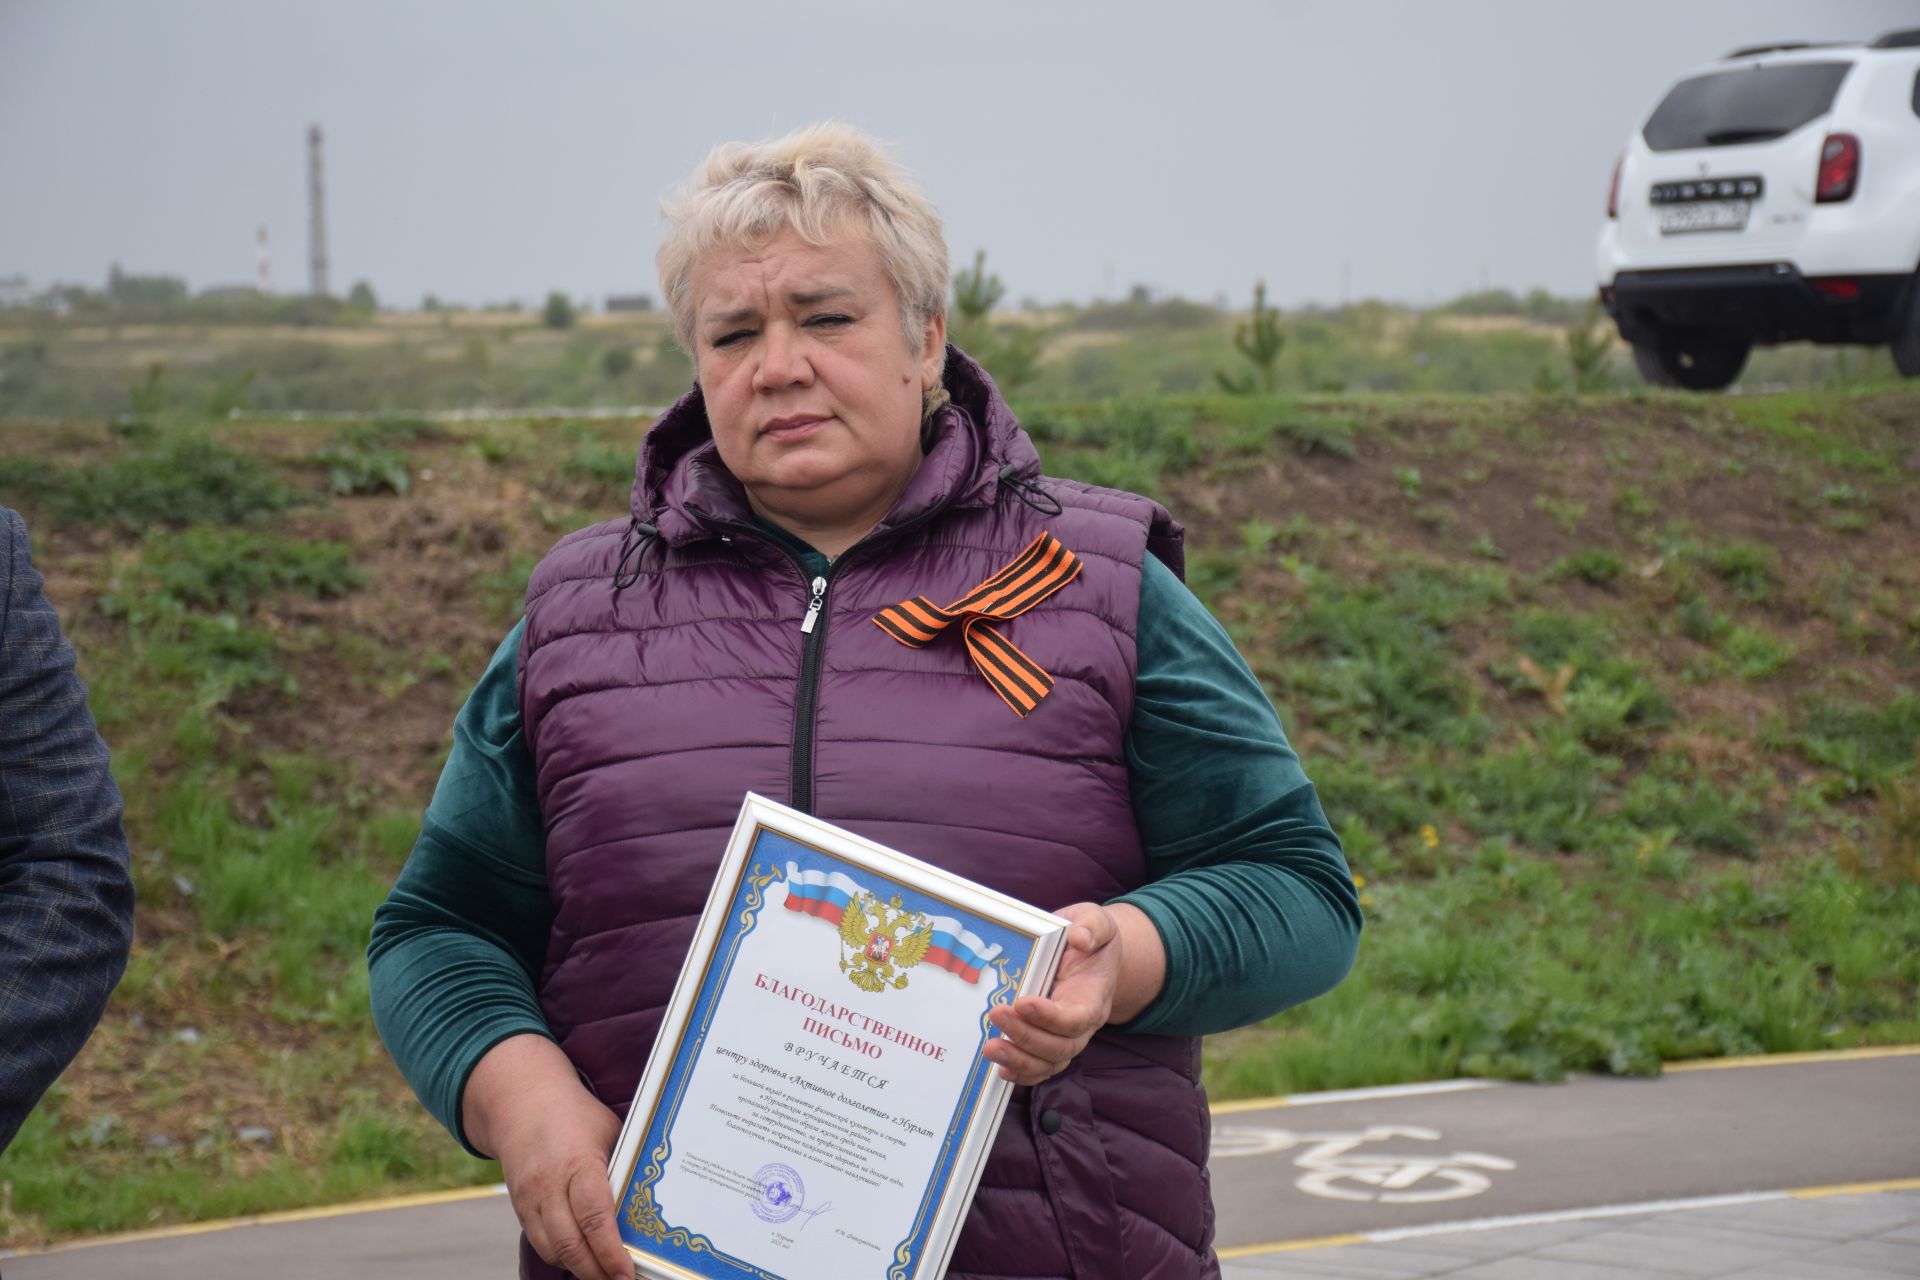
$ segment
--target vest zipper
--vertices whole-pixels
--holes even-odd
[[[802,634],[811,634],[824,603],[824,598],[828,583],[824,576],[814,577],[811,586],[812,593],[801,626]]]
[[[802,812],[811,814],[813,801],[813,730],[826,633],[830,616],[824,609],[831,574],[836,566],[830,563],[826,575],[815,577],[810,584],[811,594],[801,628],[804,635],[800,680],[796,692],[795,724],[791,757],[790,806]]]
[[[875,544],[865,539],[831,561],[825,574],[809,580],[801,558],[754,526],[710,516],[696,508],[689,508],[712,527],[732,529],[753,536],[777,548],[795,567],[810,593],[801,627],[804,639],[800,675],[796,695],[795,719],[791,753],[789,807],[811,815],[813,803],[813,725],[829,615],[825,605],[832,575],[854,554]],[[916,517],[886,532],[879,542],[922,524],[944,511],[949,503],[944,499]]]

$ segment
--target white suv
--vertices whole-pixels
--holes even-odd
[[[1786,342],[1889,344],[1901,374],[1920,377],[1920,93],[1920,29],[1889,33],[1869,45],[1779,45],[1745,49],[1676,83],[1634,135],[1615,169],[1597,252],[1600,298],[1650,383],[1697,389],[1722,389],[1738,376],[1753,345]]]

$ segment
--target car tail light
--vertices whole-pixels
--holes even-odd
[[[1860,292],[1860,285],[1858,280],[1850,278],[1814,278],[1810,282],[1814,289],[1828,298],[1844,301],[1858,299]]]
[[[1613,169],[1607,201],[1607,218],[1612,219],[1618,219],[1619,196],[1624,155],[1616,159],[1616,163]]]
[[[1827,136],[1822,147],[1816,181],[1815,199],[1817,203],[1843,202],[1851,197],[1856,187],[1861,165],[1861,147],[1858,139],[1851,134],[1835,133]]]

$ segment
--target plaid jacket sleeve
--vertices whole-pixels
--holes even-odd
[[[79,1051],[97,1023],[126,963],[131,939],[134,895],[119,792],[108,770],[108,749],[97,732],[75,664],[75,657],[32,564],[24,524],[15,512],[0,506],[0,1149],[4,1149],[46,1089]]]

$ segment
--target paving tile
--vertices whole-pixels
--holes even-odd
[[[1790,1258],[1831,1246],[1830,1238],[1774,1233],[1760,1227],[1742,1227],[1729,1224],[1711,1225],[1698,1220],[1701,1215],[1682,1212],[1647,1219],[1640,1230],[1653,1237],[1683,1239],[1701,1244],[1762,1253],[1771,1258]]]
[[[1783,1201],[1777,1207],[1782,1211],[1782,1221],[1788,1221],[1785,1210],[1802,1209],[1813,1220],[1817,1220],[1829,1233],[1846,1238],[1875,1235],[1880,1232],[1920,1221],[1920,1212],[1912,1201],[1889,1193]],[[1777,1206],[1769,1205],[1756,1207],[1773,1208]]]
[[[1347,1266],[1341,1260],[1342,1249],[1327,1248],[1235,1259],[1229,1264],[1223,1264],[1223,1280],[1275,1280],[1280,1277],[1295,1277],[1301,1280],[1424,1280],[1437,1273],[1430,1268],[1412,1264],[1397,1268],[1384,1268],[1377,1265]],[[1447,1270],[1458,1265],[1459,1259],[1444,1259],[1442,1264]]]
[[[1837,1268],[1875,1268],[1907,1276],[1920,1276],[1920,1244],[1909,1244],[1877,1239],[1860,1239],[1807,1255],[1808,1263]]]
[[[1814,1266],[1800,1260],[1790,1260],[1730,1274],[1730,1280],[1911,1280],[1910,1274],[1872,1270],[1838,1269]]]
[[[1521,1253],[1571,1240],[1577,1240],[1606,1229],[1621,1221],[1640,1221],[1635,1218],[1628,1220],[1586,1220],[1455,1231],[1418,1236],[1395,1242],[1396,1246],[1415,1247],[1435,1253],[1454,1254],[1469,1258],[1492,1258]]]
[[[1878,1233],[1873,1237],[1876,1239],[1911,1244],[1920,1243],[1920,1221],[1916,1224]]]
[[[1222,1280],[1270,1280],[1277,1273],[1272,1267],[1258,1264],[1260,1260],[1236,1259],[1221,1263]]]
[[[1406,1278],[1428,1277],[1457,1268],[1467,1261],[1459,1255],[1437,1252],[1422,1247],[1426,1241],[1418,1239],[1397,1244],[1358,1243],[1267,1255],[1307,1269],[1298,1273]],[[1246,1264],[1259,1261],[1258,1256],[1235,1260]]]
[[[1447,1280],[1627,1280],[1631,1278],[1662,1277],[1673,1274],[1637,1268],[1607,1266],[1551,1260],[1537,1255],[1523,1255],[1474,1264],[1447,1274]]]
[[[1672,1229],[1656,1232],[1637,1226],[1597,1234],[1535,1251],[1541,1259],[1615,1266],[1647,1272],[1697,1276],[1718,1276],[1743,1266],[1757,1266],[1776,1260],[1778,1256],[1765,1250],[1734,1245],[1719,1237],[1705,1239]]]
[[[1892,1205],[1876,1207],[1869,1202],[1885,1197],[1870,1195],[1840,1199],[1790,1199],[1710,1209],[1681,1211],[1685,1218],[1723,1229],[1749,1227],[1774,1235],[1803,1236],[1817,1239],[1846,1240],[1903,1225],[1910,1213]]]

